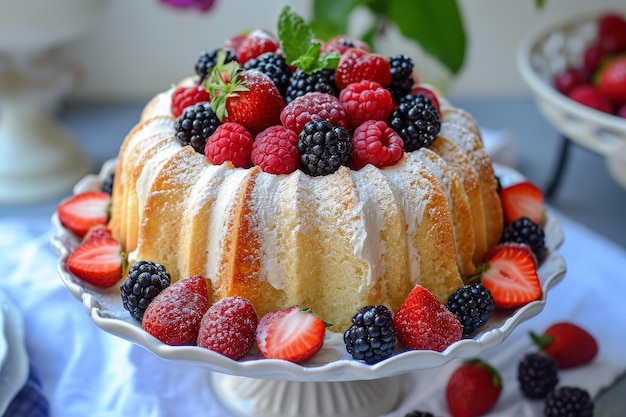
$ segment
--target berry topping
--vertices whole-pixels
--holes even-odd
[[[454,313],[460,322],[463,328],[463,336],[469,335],[486,323],[495,308],[495,303],[489,290],[480,283],[473,284],[467,284],[461,287],[448,298],[447,305],[450,311]]]
[[[362,51],[370,52],[370,48],[368,44],[358,39],[351,38],[344,35],[337,35],[331,39],[322,46],[322,52],[328,52],[335,51],[341,54],[349,49],[354,48],[364,50]]]
[[[462,363],[451,375],[447,383],[445,393],[447,406],[450,413],[451,417],[476,417],[484,415],[494,407],[500,396],[502,389],[502,381],[500,376],[496,369],[484,361],[479,359],[471,359]]]
[[[541,262],[546,252],[545,241],[545,234],[542,228],[536,223],[524,216],[508,224],[503,231],[501,239],[501,243],[511,242],[516,243],[527,244],[531,249],[538,262]]]
[[[351,140],[349,132],[344,127],[336,127],[326,120],[322,119],[315,119],[306,124],[300,134],[297,147],[299,152],[302,165],[302,170],[306,173],[313,176],[327,175],[333,173],[348,161],[352,150]]]
[[[170,285],[171,277],[163,265],[148,261],[137,261],[130,269],[127,277],[120,287],[120,290],[124,308],[129,311],[132,317],[141,322],[145,311],[148,306],[159,293]]]
[[[101,288],[107,288],[116,284],[122,277],[122,267],[124,258],[122,251],[121,244],[109,234],[107,228],[96,226],[86,236],[79,246],[70,253],[67,259],[67,268],[74,275],[84,281]]]
[[[313,92],[299,97],[290,102],[281,112],[280,117],[282,124],[299,135],[305,124],[314,119],[324,119],[334,126],[347,128],[347,121],[345,112],[338,98],[330,94],[319,92]]]
[[[310,359],[317,354],[323,345],[326,331],[326,324],[309,310],[303,310],[297,306],[284,309],[273,311],[264,315],[259,322],[256,333],[256,341],[260,352],[266,359],[281,359],[296,363],[303,362]]]
[[[397,101],[404,96],[412,92],[411,91],[414,83],[413,75],[414,65],[414,61],[407,55],[400,54],[389,58],[389,61],[391,69],[391,82],[387,88],[388,88],[391,93],[394,100]]]
[[[202,102],[197,104],[193,107],[187,108],[174,124],[174,128],[176,132],[176,139],[184,146],[191,145],[196,152],[204,155],[204,149],[206,145],[207,138],[212,135],[221,123],[213,111],[210,104]]]
[[[164,343],[172,346],[189,345],[194,345],[196,342],[202,318],[209,306],[207,281],[201,276],[193,275],[178,281],[161,291],[148,306],[145,311],[142,322],[142,328],[147,332]]]
[[[214,112],[222,122],[235,122],[242,125],[254,136],[261,131],[270,126],[280,124],[280,113],[284,107],[284,101],[278,89],[274,83],[268,76],[257,70],[243,70],[235,61],[223,65],[220,60],[204,84],[212,98],[211,104]]]
[[[540,188],[527,181],[525,181],[502,188],[500,194],[505,222],[508,224],[523,217],[527,217],[536,224],[542,224],[545,208],[543,194]]]
[[[530,333],[533,341],[543,353],[555,359],[560,369],[566,369],[584,365],[592,361],[596,356],[598,352],[598,344],[594,337],[585,329],[575,324],[567,322],[559,322],[551,325],[541,334]]]
[[[256,29],[249,33],[238,48],[237,51],[237,58],[240,64],[242,65],[246,64],[249,60],[256,58],[265,53],[272,53],[277,51],[280,46],[278,39],[272,34],[264,30]]]
[[[273,174],[288,174],[294,171],[300,167],[300,159],[297,147],[298,137],[296,133],[289,129],[283,126],[272,126],[258,134],[254,141],[251,156],[251,160],[254,165],[258,166],[265,172]]]
[[[340,91],[352,83],[364,80],[375,81],[384,87],[388,86],[392,79],[390,63],[387,58],[381,55],[364,51],[360,49],[353,48],[344,52],[341,56],[335,72],[335,82]]]
[[[496,307],[502,309],[519,307],[539,299],[542,295],[541,284],[537,275],[536,260],[527,245],[507,243],[500,244],[488,252],[485,260],[487,264],[481,265],[482,283],[492,294]]]
[[[225,57],[223,62],[230,62],[237,61],[237,57],[234,52],[230,49],[215,49],[210,51],[204,52],[200,55],[197,61],[195,66],[195,70],[196,74],[200,77],[199,84],[201,84],[209,75],[214,67],[216,66],[218,53],[222,50]]]
[[[551,357],[538,353],[527,353],[518,364],[517,377],[521,391],[527,398],[534,399],[543,399],[552,391],[559,381],[558,371],[558,367],[555,361]]]
[[[421,85],[417,85],[412,88],[410,95],[414,95],[421,94],[425,96],[430,100],[437,110],[438,114],[441,114],[440,104],[437,96],[434,91]]]
[[[432,101],[422,94],[411,94],[401,98],[397,107],[392,113],[390,117],[390,126],[404,139],[404,147],[406,151],[413,151],[423,147],[428,147],[436,138],[441,128],[441,124],[439,114]]]
[[[396,337],[392,314],[388,308],[382,305],[362,307],[352,318],[352,324],[344,333],[343,338],[346,345],[346,350],[355,359],[364,361],[369,364],[374,364],[391,356],[394,350],[396,342]]]
[[[83,237],[94,225],[106,225],[108,221],[108,213],[111,197],[108,193],[101,191],[86,191],[67,198],[60,203],[56,209],[61,225],[68,229],[80,237]]]
[[[307,73],[299,69],[291,76],[285,92],[285,101],[289,103],[297,98],[306,94],[316,92],[329,94],[335,96],[339,96],[339,90],[335,82],[335,69],[324,69],[311,73]]]
[[[209,94],[206,90],[203,85],[195,85],[197,86],[185,87],[180,87],[174,90],[172,94],[172,100],[171,109],[173,117],[177,118],[181,116],[186,108],[187,108],[201,102],[209,102],[210,98]]]
[[[396,329],[398,341],[409,349],[443,351],[453,343],[461,339],[462,335],[462,326],[454,314],[438,299],[428,290],[420,285],[416,285],[409,294],[396,313],[394,319],[394,325]]]
[[[258,317],[253,305],[249,300],[240,296],[231,296],[218,301],[210,307],[202,318],[197,342],[198,346],[209,349],[235,360],[239,359],[247,354],[254,342],[258,321]]]
[[[339,96],[339,100],[346,114],[347,119],[352,130],[365,122],[371,120],[377,120],[386,121],[388,118],[393,108],[393,100],[390,92],[379,84],[373,81],[364,80],[359,82],[351,84],[342,90]]]
[[[280,94],[284,96],[291,76],[291,70],[285,60],[284,56],[277,53],[265,53],[255,58],[245,62],[244,69],[249,70],[257,70],[268,76],[274,83],[279,90]]]
[[[364,123],[357,127],[353,133],[352,140],[352,164],[354,169],[360,169],[368,163],[380,168],[396,164],[404,155],[402,138],[383,121],[372,120]]]
[[[211,136],[207,140],[204,153],[208,160],[215,165],[219,165],[227,161],[231,162],[235,167],[246,168],[251,167],[251,155],[254,139],[244,126],[238,123],[230,122],[225,122],[219,126]]]
[[[576,387],[563,386],[556,389],[547,395],[544,404],[544,417],[593,417],[594,413],[594,404],[592,398],[586,390]]]

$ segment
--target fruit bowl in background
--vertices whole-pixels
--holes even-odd
[[[486,324],[469,337],[454,343],[443,352],[427,351],[398,351],[391,357],[372,365],[352,359],[346,351],[342,334],[328,332],[321,351],[309,361],[299,364],[273,359],[263,359],[253,351],[241,360],[234,360],[199,346],[169,346],[148,334],[123,307],[118,285],[105,289],[99,289],[77,278],[67,269],[67,256],[79,244],[78,238],[62,226],[56,213],[52,217],[53,230],[52,245],[59,258],[57,268],[63,284],[77,300],[81,302],[95,324],[107,332],[145,348],[161,358],[204,368],[211,370],[210,383],[216,399],[235,416],[291,417],[302,416],[305,409],[308,417],[320,417],[325,415],[372,417],[384,414],[397,405],[406,392],[409,372],[438,367],[456,359],[469,358],[500,344],[523,322],[540,313],[545,307],[549,292],[565,276],[566,264],[558,250],[564,240],[561,227],[554,213],[548,212],[545,230],[547,253],[538,270],[543,297],[516,309],[495,311]],[[104,164],[100,173],[87,175],[74,188],[74,193],[100,189],[102,182],[115,168],[116,160],[111,160]],[[524,179],[518,172],[497,164],[495,168],[503,187]]]
[[[582,67],[584,51],[597,37],[597,20],[604,12],[598,12],[593,14],[569,19],[551,26],[542,28],[531,33],[524,38],[517,51],[517,65],[522,78],[531,89],[538,108],[543,115],[562,135],[583,147],[604,156],[609,170],[616,181],[626,188],[626,119],[588,107],[573,100],[558,91],[553,84],[554,76],[569,67]],[[626,17],[626,9],[620,12]]]

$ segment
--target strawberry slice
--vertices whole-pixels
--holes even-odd
[[[293,306],[288,308],[267,313],[260,319],[256,333],[256,340],[259,350],[266,359],[281,359],[296,363],[305,361],[313,357],[321,348],[323,344],[326,330],[326,324],[309,310],[303,310],[298,306]]]
[[[67,262],[67,267],[70,272],[80,279],[85,281],[97,287],[106,288],[113,286],[122,278],[122,268],[123,258],[121,244],[114,238],[104,236],[100,238],[93,237],[80,244],[68,257]]]
[[[521,244],[505,244],[499,245],[490,251],[486,263],[482,267],[482,283],[492,294],[497,308],[504,309],[520,307],[532,301],[538,300],[542,295],[541,284],[538,277],[535,261],[531,252]]]
[[[503,188],[500,192],[500,196],[506,223],[511,223],[520,218],[526,216],[536,223],[541,224],[545,209],[543,194],[541,190],[535,185],[529,182],[525,181]]]
[[[61,202],[57,208],[59,219],[62,225],[82,238],[93,226],[100,224],[106,225],[108,221],[108,208],[110,203],[111,197],[108,193],[99,191],[87,191],[70,197]]]

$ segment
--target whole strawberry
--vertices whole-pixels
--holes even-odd
[[[428,290],[420,285],[416,285],[409,294],[396,313],[394,320],[398,341],[406,347],[415,350],[432,350],[440,352],[444,350],[453,343],[461,339],[462,335],[462,326],[456,316],[437,298]]]
[[[499,373],[491,366],[485,362],[479,359],[472,359],[465,362],[453,372],[448,381],[445,392],[448,409],[452,417],[477,417],[483,415],[492,409],[499,399],[502,389],[502,383]]]
[[[284,101],[277,87],[268,76],[256,70],[244,70],[235,62],[223,64],[223,55],[218,57],[218,63],[204,84],[211,97],[211,106],[221,122],[235,122],[242,125],[254,136],[269,126],[280,124],[280,114],[285,105]]]
[[[237,48],[237,59],[241,66],[250,60],[256,58],[264,53],[275,52],[280,46],[279,40],[272,34],[262,29],[256,29],[251,32],[245,37]]]
[[[573,323],[567,322],[559,322],[553,324],[546,329],[543,334],[536,334],[531,331],[531,337],[534,343],[546,354],[553,358],[561,369],[576,367],[589,363],[595,358],[598,352],[598,345],[596,339],[585,329]]]
[[[597,84],[598,90],[606,96],[610,100],[617,105],[626,104],[626,56],[620,56],[620,57],[610,60],[607,64],[602,66],[598,73]]]
[[[145,310],[142,322],[142,328],[150,334],[166,344],[174,346],[187,345],[192,345],[196,343],[201,321],[203,316],[209,307],[207,282],[203,277],[198,275],[193,275],[178,281],[166,288],[155,297]]]
[[[201,319],[197,342],[198,346],[206,348],[236,360],[246,355],[254,343],[255,332],[258,324],[258,317],[253,305],[248,299],[240,296],[231,296],[218,301],[209,308]]]
[[[581,104],[596,110],[606,113],[614,113],[614,107],[607,95],[594,86],[587,84],[583,84],[576,87],[569,93],[569,97],[573,100]]]

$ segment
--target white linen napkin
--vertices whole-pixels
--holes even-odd
[[[3,272],[0,287],[23,313],[26,330],[26,345],[33,367],[38,371],[46,396],[50,400],[50,416],[67,417],[114,417],[134,415],[156,417],[185,416],[223,417],[228,416],[211,396],[208,383],[209,371],[188,365],[163,360],[145,349],[102,331],[91,320],[81,305],[63,286],[56,270],[56,257],[50,247],[51,230],[48,219],[0,219],[0,266]],[[542,313],[519,326],[501,345],[485,352],[481,355],[500,371],[504,380],[504,389],[498,404],[487,417],[519,416],[526,417],[541,415],[541,402],[524,400],[515,380],[517,362],[525,352],[532,350],[528,330],[541,331],[557,320],[570,320],[582,325],[598,338],[600,349],[599,355],[593,363],[575,370],[561,372],[561,383],[584,387],[594,394],[612,382],[618,374],[626,369],[626,333],[622,321],[622,294],[626,292],[626,252],[581,225],[557,214],[563,228],[565,239],[560,251],[567,262],[568,271],[563,281],[551,290],[546,308]],[[411,373],[413,385],[400,407],[385,417],[403,417],[407,412],[417,409],[432,412],[442,417],[447,415],[443,391],[448,377],[460,362],[454,361],[444,366]]]

